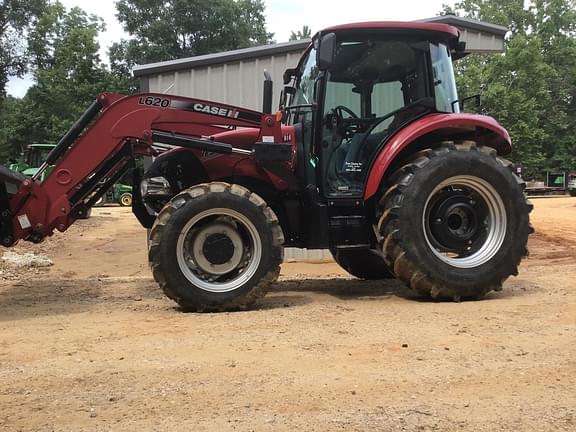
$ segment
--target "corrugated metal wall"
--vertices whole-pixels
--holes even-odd
[[[285,54],[248,59],[235,62],[215,65],[148,76],[149,91],[154,92],[186,96],[230,104],[257,110],[262,110],[263,70],[268,70],[274,82],[274,91],[273,110],[278,106],[280,92],[283,85],[282,77],[285,69],[295,67],[302,53],[297,51]]]

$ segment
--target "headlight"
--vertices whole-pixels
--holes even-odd
[[[172,195],[170,183],[163,177],[153,177],[151,178],[147,178],[142,180],[140,184],[140,191],[143,198],[151,196],[168,196]]]

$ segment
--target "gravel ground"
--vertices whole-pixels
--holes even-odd
[[[533,221],[538,232],[530,240],[531,257],[524,261],[519,276],[508,281],[503,291],[476,302],[440,303],[417,298],[396,281],[368,282],[351,278],[333,263],[317,264],[288,263],[283,266],[281,279],[272,292],[252,311],[220,314],[185,314],[161,294],[147,269],[145,232],[124,208],[101,208],[90,218],[40,245],[19,245],[12,252],[44,254],[54,262],[54,266],[17,269],[0,259],[0,431],[294,431],[370,430],[443,431],[576,431],[576,211],[576,198],[534,199]]]

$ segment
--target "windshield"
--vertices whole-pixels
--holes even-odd
[[[293,100],[293,104],[296,105],[313,104],[315,80],[318,74],[318,70],[316,64],[316,50],[312,47],[298,72],[298,75],[296,87],[296,92]]]
[[[286,124],[293,124],[307,121],[311,121],[312,107],[314,100],[315,83],[319,73],[316,63],[316,50],[311,48],[301,62],[295,77],[294,94],[288,102],[285,120]]]
[[[27,155],[27,164],[31,167],[40,167],[46,160],[49,154],[52,149],[51,148],[35,147],[29,147],[27,150],[28,154]]]

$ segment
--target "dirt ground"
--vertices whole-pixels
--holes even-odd
[[[0,263],[0,431],[328,431],[406,430],[411,431],[576,431],[576,198],[532,199],[535,206],[532,219],[537,231],[530,241],[531,257],[523,262],[519,277],[509,279],[501,293],[491,293],[483,302],[439,303],[416,298],[397,281],[369,282],[351,279],[333,263],[319,264],[288,263],[283,266],[279,284],[253,311],[221,314],[185,314],[164,297],[151,278],[146,261],[146,234],[125,208],[98,208],[93,217],[39,245],[19,245],[14,251],[44,253],[54,260],[54,267],[21,271]]]

